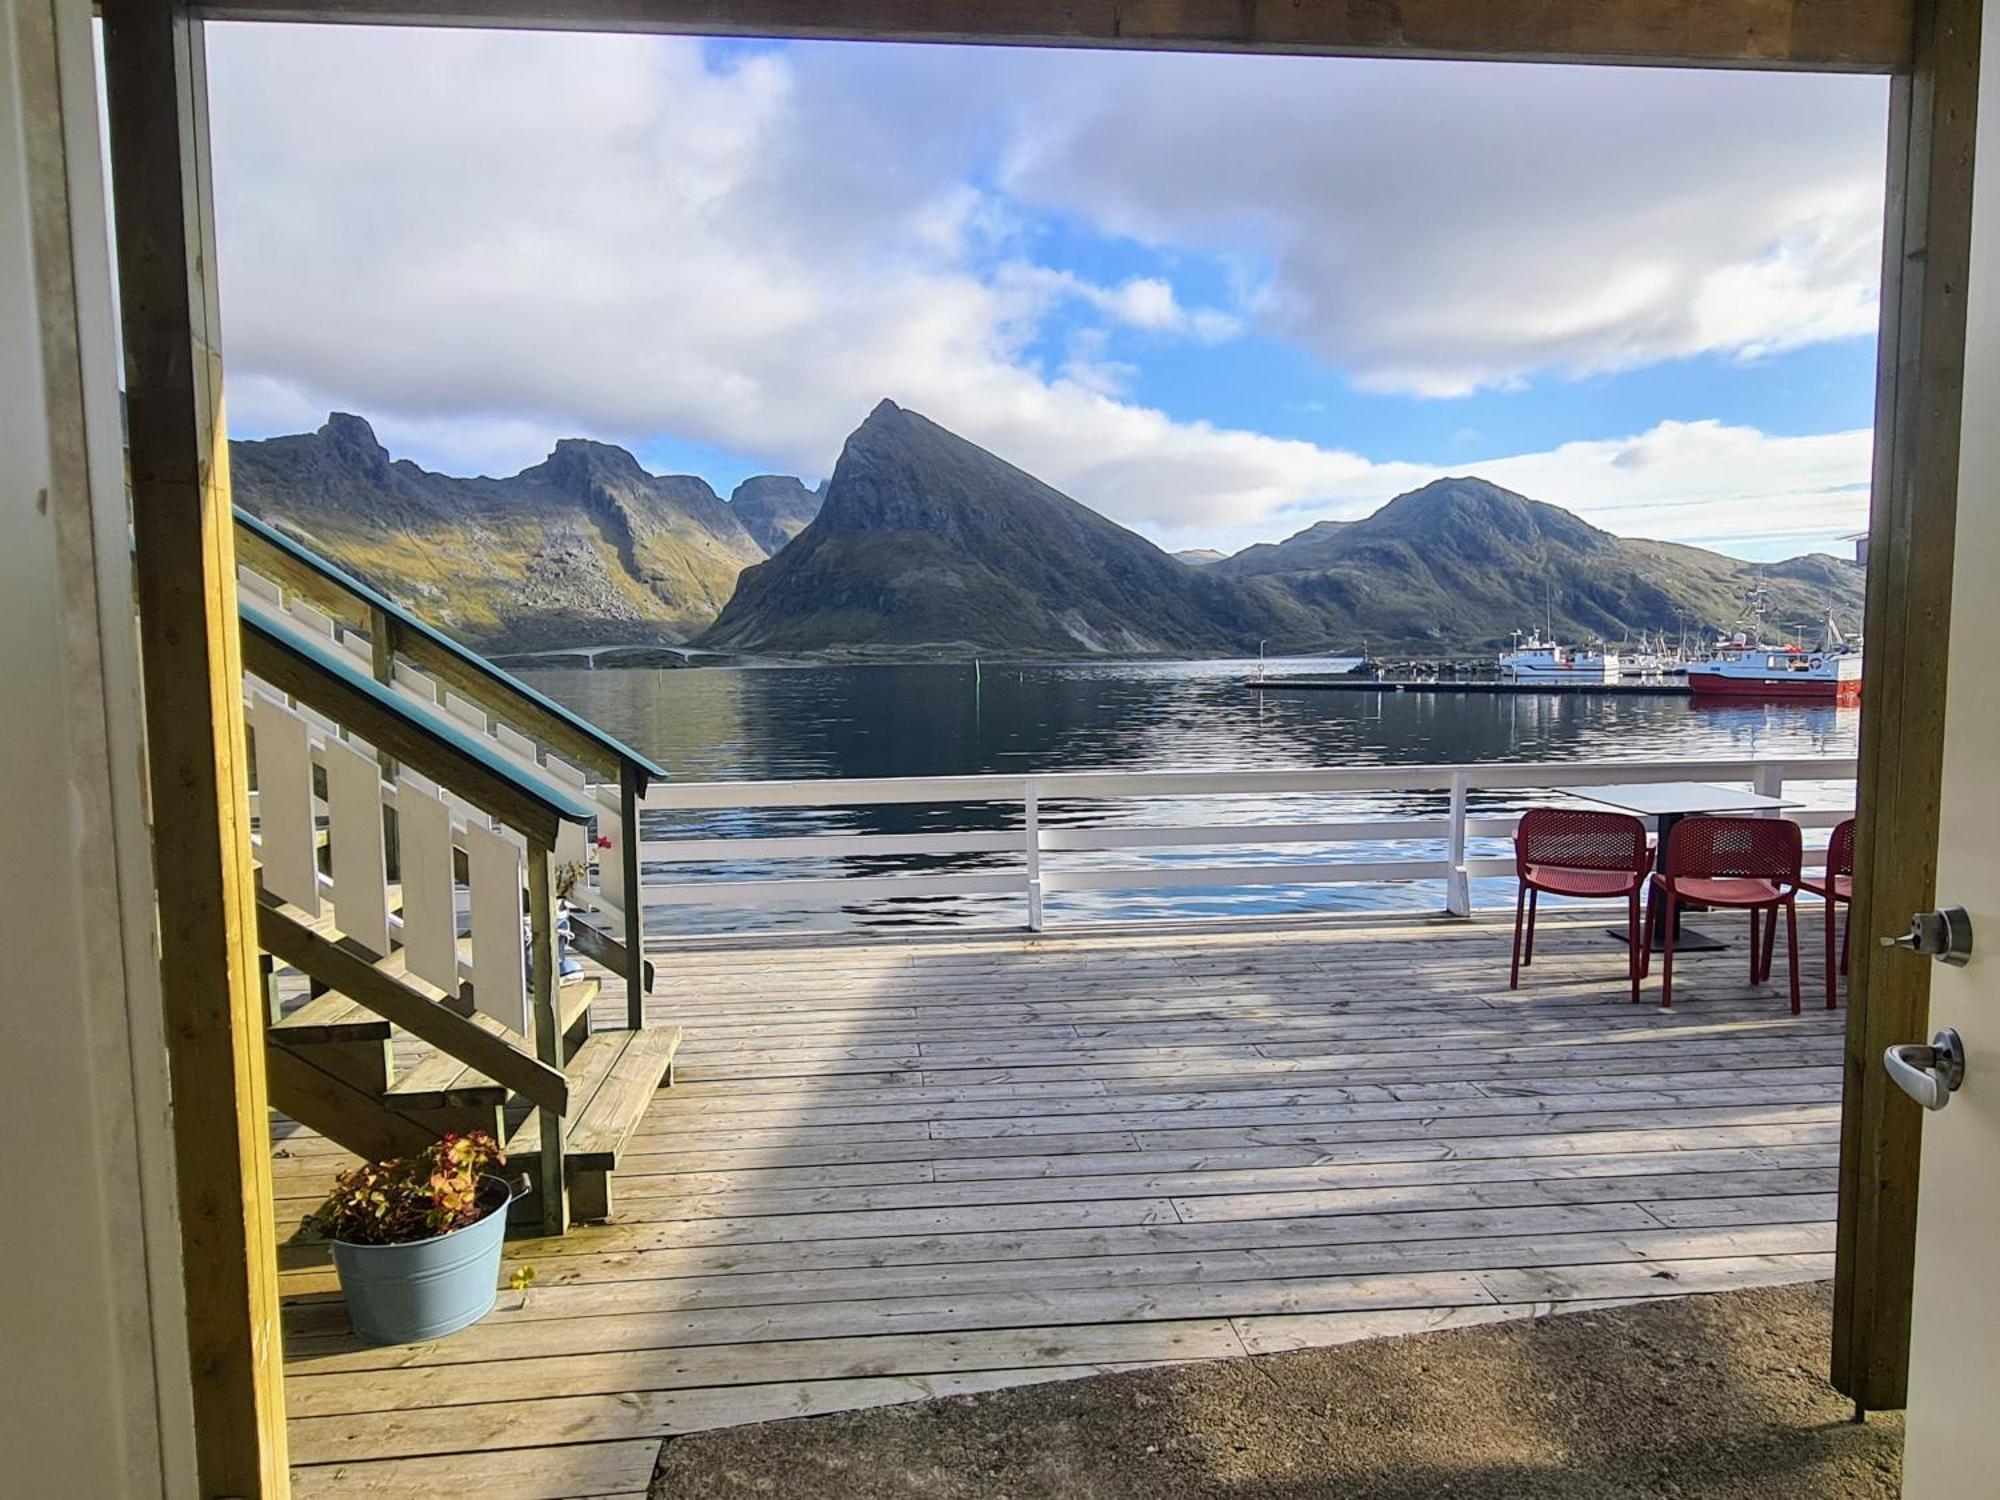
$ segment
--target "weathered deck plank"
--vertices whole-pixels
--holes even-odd
[[[1744,984],[1740,949],[1677,964],[1676,1012],[1627,1004],[1619,951],[1592,920],[1547,918],[1521,992],[1507,992],[1505,926],[1406,920],[1021,936],[973,934],[660,947],[652,1017],[685,1029],[677,1087],[659,1094],[626,1150],[613,1223],[509,1246],[509,1261],[538,1273],[481,1324],[438,1343],[383,1351],[354,1342],[320,1256],[287,1249],[287,1390],[300,1495],[428,1495],[461,1454],[481,1452],[483,1496],[628,1495],[644,1488],[654,1444],[673,1432],[1180,1360],[1233,1356],[1638,1298],[1829,1275],[1843,1014],[1788,1014],[1781,987]],[[274,1166],[281,1218],[304,1211],[344,1158],[335,1146],[291,1129]],[[597,1003],[607,1024],[623,1021],[623,987],[609,982]]]

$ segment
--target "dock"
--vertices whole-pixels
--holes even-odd
[[[1824,1010],[1817,908],[1802,914],[1805,1012],[1791,1016],[1780,984],[1745,984],[1746,923],[1717,917],[1734,949],[1677,964],[1676,1009],[1628,1002],[1622,950],[1602,937],[1602,912],[1548,914],[1520,990],[1507,989],[1510,920],[1385,917],[1023,933],[994,931],[754,936],[648,943],[664,981],[646,1001],[650,1021],[687,1034],[674,1084],[655,1093],[624,1163],[612,1221],[509,1242],[501,1302],[482,1323],[428,1344],[375,1348],[350,1335],[322,1245],[284,1246],[284,1347],[294,1495],[386,1499],[473,1488],[485,1500],[642,1496],[665,1438],[713,1427],[953,1395],[1165,1362],[1225,1358],[1654,1297],[1819,1279],[1831,1275],[1845,1010]],[[280,1222],[295,1224],[351,1156],[307,1130],[278,1121],[275,1168]],[[615,975],[598,1001],[605,1025],[626,1023]]]
[[[1553,682],[1483,679],[1388,680],[1341,677],[1269,677],[1248,682],[1253,691],[1321,691],[1342,692],[1498,695],[1532,694],[1690,698],[1691,689],[1686,682]]]

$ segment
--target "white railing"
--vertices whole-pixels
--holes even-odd
[[[1564,800],[1590,786],[1635,782],[1704,781],[1748,786],[1781,797],[1789,783],[1852,783],[1857,769],[1852,757],[1657,762],[1489,763],[1264,771],[1121,772],[656,784],[642,806],[655,814],[787,816],[784,810],[878,808],[896,805],[984,806],[1010,824],[990,831],[721,833],[700,826],[668,838],[641,838],[640,859],[649,865],[728,866],[729,873],[642,881],[645,903],[746,909],[844,906],[890,898],[1012,894],[1025,898],[1027,927],[1042,930],[1046,895],[1068,892],[1162,889],[1188,890],[1439,881],[1444,912],[1470,915],[1475,879],[1513,874],[1512,856],[1474,846],[1511,837],[1525,804]],[[745,864],[980,856],[976,870],[737,876]],[[1178,850],[1251,851],[1266,847],[1313,855],[1307,859],[1195,863],[1157,857],[1138,863],[1070,864],[1063,856],[1142,855]],[[1851,812],[1851,792],[1820,789],[1792,817],[1808,830],[1828,830]],[[1431,805],[1414,814],[1337,816],[1370,796]],[[1362,858],[1337,858],[1343,846],[1369,845]],[[1807,863],[1824,865],[1823,838]]]
[[[377,959],[401,948],[408,972],[454,997],[469,989],[477,1009],[525,1037],[533,1034],[521,912],[528,895],[526,845],[519,835],[444,788],[405,768],[385,780],[375,749],[309,709],[289,704],[272,688],[246,677],[246,712],[258,785],[251,797],[252,843],[264,888],[313,920],[328,906],[342,935]],[[400,865],[392,881],[388,866],[385,811],[394,815]],[[460,941],[461,913],[469,914],[468,938]]]
[[[554,850],[556,867],[584,866],[598,878],[580,883],[570,899],[611,931],[623,931],[625,899],[623,862],[612,853],[624,845],[620,781],[566,756],[517,727],[498,712],[453,690],[447,683],[407,662],[393,661],[386,686],[399,698],[429,713],[439,712],[490,751],[533,777],[541,777],[584,796],[593,806],[594,828],[567,822],[560,827]],[[298,592],[244,564],[238,568],[239,590],[285,615],[292,624],[346,653],[363,673],[376,669],[371,639],[323,611]],[[327,721],[318,719],[321,729],[339,731]],[[283,698],[266,687],[266,697]]]

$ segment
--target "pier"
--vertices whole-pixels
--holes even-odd
[[[1561,682],[1482,679],[1390,680],[1341,677],[1269,677],[1248,682],[1254,691],[1315,691],[1448,694],[1544,694],[1658,697],[1690,697],[1692,692],[1685,680],[1633,682]]]

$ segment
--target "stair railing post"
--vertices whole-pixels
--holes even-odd
[[[1446,910],[1451,915],[1468,918],[1472,911],[1466,860],[1467,821],[1469,782],[1469,772],[1461,767],[1453,771],[1451,780],[1446,879]]]
[[[372,677],[385,686],[393,686],[395,645],[392,621],[384,610],[371,606],[368,615]],[[400,878],[400,853],[396,811],[385,799],[383,814],[385,845],[385,876],[392,880]],[[381,752],[379,759],[384,781],[394,784],[399,772],[399,765],[393,756]]]
[[[1031,932],[1041,932],[1044,927],[1044,914],[1040,859],[1039,783],[1031,778],[1024,785],[1024,841],[1028,903],[1028,927]]]
[[[616,853],[622,865],[624,891],[624,918],[628,1027],[635,1031],[644,1027],[645,961],[643,946],[643,895],[641,887],[640,849],[641,835],[637,767],[622,762],[619,769],[621,844]]]
[[[554,893],[553,846],[531,839],[528,850],[527,881],[529,916],[530,997],[536,1055],[541,1061],[559,1070],[565,1065],[555,1008]],[[539,1185],[543,1233],[554,1236],[565,1232],[568,1218],[568,1199],[564,1178],[565,1120],[556,1111],[541,1108]]]

